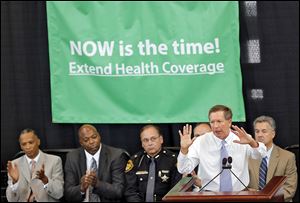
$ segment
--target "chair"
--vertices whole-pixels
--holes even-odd
[[[71,148],[68,148],[70,149],[42,149],[42,151],[46,153],[55,155],[59,156],[62,160],[63,168],[66,160],[66,154],[71,151],[75,149]],[[15,159],[20,157],[25,154],[24,153],[23,151],[19,151],[19,152],[15,154],[13,159]]]
[[[8,179],[7,174],[7,170],[1,170],[1,202],[7,202],[6,195],[7,181]]]

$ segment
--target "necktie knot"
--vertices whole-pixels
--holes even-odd
[[[33,158],[30,162],[31,166],[35,165],[35,160]]]
[[[30,165],[31,169],[31,174],[32,176],[35,168],[36,162],[36,161],[32,159],[30,162],[31,167]]]
[[[90,168],[90,170],[96,171],[97,169],[97,164],[95,159],[94,158],[93,156],[91,161],[92,161]]]

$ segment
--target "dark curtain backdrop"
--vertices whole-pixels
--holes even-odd
[[[41,149],[74,148],[79,146],[78,142],[77,133],[80,124],[52,124],[51,111],[50,81],[46,11],[45,2],[1,2],[1,169],[6,168],[6,162],[14,156],[19,150],[18,137],[21,130],[25,128],[35,129],[41,139]],[[299,2],[286,2],[240,2],[240,26],[241,60],[245,106],[247,117],[247,123],[238,123],[238,125],[245,127],[248,132],[253,133],[252,122],[256,117],[263,114],[272,116],[277,122],[277,135],[275,142],[282,147],[299,143]],[[139,131],[143,124],[97,124],[96,126],[102,136],[103,143],[126,149],[131,154],[140,150]],[[163,133],[166,146],[179,146],[179,138],[178,131],[184,124],[159,124]],[[224,91],[229,91],[224,83]]]

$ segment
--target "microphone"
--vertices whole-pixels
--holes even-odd
[[[222,163],[222,168],[226,166],[227,160],[227,158],[223,158]]]
[[[200,193],[208,184],[209,184],[215,179],[223,172],[224,168],[225,166],[226,168],[227,158],[223,158],[222,163],[222,170],[214,177],[212,178],[214,179],[212,179],[199,190]]]
[[[231,169],[231,165],[229,164],[232,162],[232,158],[230,157],[229,156],[227,160],[227,158],[223,158],[222,163],[222,169]],[[231,162],[229,163],[229,158],[231,158]],[[228,164],[226,164],[227,162],[228,160]]]
[[[233,167],[231,165],[232,161],[233,161],[231,156],[229,156],[228,159],[228,169],[230,169],[230,171],[238,180],[247,190],[249,190],[247,186],[245,186],[245,185],[236,175],[231,169]]]
[[[230,155],[228,158],[228,162],[231,167],[232,160],[232,157]]]

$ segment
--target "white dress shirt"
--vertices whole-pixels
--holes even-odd
[[[217,138],[213,133],[214,132],[210,132],[198,137],[189,148],[188,153],[189,154],[185,155],[180,152],[178,156],[178,171],[183,174],[184,173],[191,173],[194,168],[199,164],[198,176],[200,177],[203,186],[215,177],[222,170],[221,149],[221,139]],[[263,143],[259,143],[259,148],[253,148],[248,144],[242,144],[234,143],[233,140],[239,140],[238,136],[231,132],[225,140],[226,144],[225,145],[229,156],[233,157],[232,158],[232,172],[235,173],[246,186],[249,184],[248,159],[250,157],[254,159],[260,159],[266,155],[266,147]],[[219,191],[220,183],[220,177],[218,177],[204,188],[206,189],[204,190]],[[233,191],[240,191],[244,189],[244,187],[237,179],[232,173],[231,175],[233,187]]]
[[[267,152],[265,156],[267,156],[267,160],[266,158],[267,163],[267,167],[269,167],[269,164],[270,158],[273,148],[274,145],[272,143],[272,146]],[[262,158],[264,158],[263,156]]]
[[[99,166],[99,160],[101,148],[101,143],[99,149],[94,155],[92,155],[85,150],[84,150],[86,157],[86,162],[87,170],[89,170],[92,163],[92,158],[93,158],[95,159],[97,164],[97,169]]]

